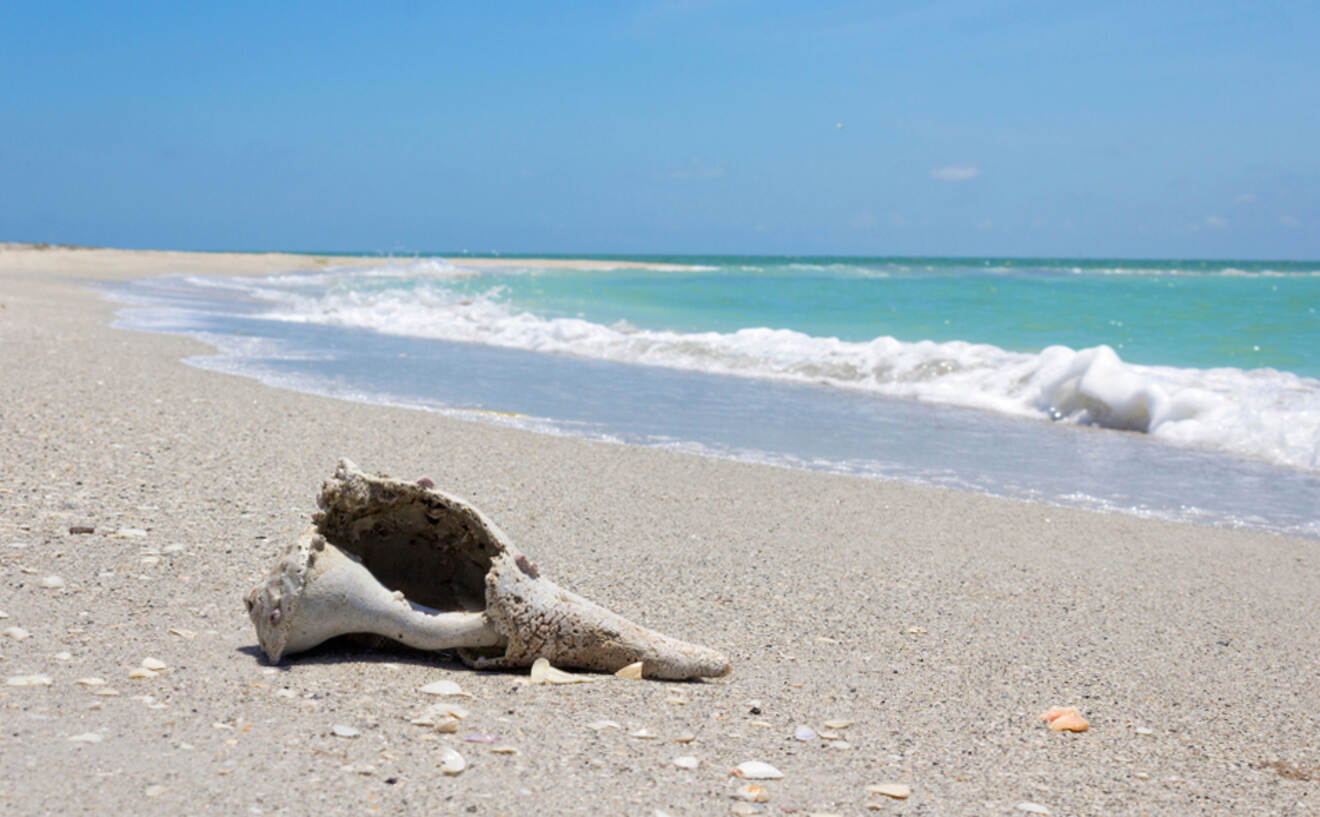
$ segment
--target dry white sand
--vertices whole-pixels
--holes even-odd
[[[108,328],[114,310],[80,281],[178,271],[267,272],[343,259],[25,248],[0,247],[0,581],[0,628],[22,627],[30,638],[0,637],[0,678],[49,677],[50,685],[0,686],[0,814],[539,814],[714,815],[731,813],[734,764],[762,759],[785,774],[766,784],[765,813],[902,814],[1020,814],[1031,803],[1057,814],[1308,814],[1320,811],[1320,558],[1314,541],[1153,521],[526,433],[414,411],[337,402],[192,368],[178,361],[205,349],[185,339]],[[344,454],[365,468],[410,478],[426,475],[487,511],[554,580],[651,627],[726,651],[736,667],[729,679],[680,685],[600,677],[591,685],[527,687],[519,675],[472,672],[448,657],[338,645],[270,667],[260,658],[241,598],[307,522],[320,483]],[[460,733],[445,736],[408,722],[432,703],[416,688],[446,677],[473,694]],[[1051,705],[1076,705],[1092,724],[1085,734],[1051,733],[1037,718]],[[467,757],[468,771],[451,778],[438,769],[446,745]],[[823,732],[837,719],[839,741],[792,739],[800,723]],[[867,784],[906,783],[909,800],[867,795]],[[153,678],[128,677],[149,656],[169,667]],[[672,765],[683,754],[701,760],[695,771]],[[361,730],[353,739],[331,734],[337,724]],[[498,735],[496,745],[464,741],[472,735]]]

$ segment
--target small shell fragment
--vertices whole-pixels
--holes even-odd
[[[759,803],[768,802],[769,796],[764,787],[753,783],[747,783],[736,790],[731,796],[736,799],[748,802],[755,802]]]
[[[6,619],[9,617],[8,613],[2,610],[0,610],[0,619]]]
[[[461,774],[467,767],[466,760],[455,750],[449,747],[443,747],[440,752],[440,768],[443,773],[447,775],[454,776]]]
[[[355,738],[361,735],[361,731],[349,725],[337,724],[332,727],[331,732],[335,736],[343,738]]]
[[[643,662],[638,661],[627,665],[615,672],[616,676],[632,680],[641,680],[643,677]]]
[[[438,680],[421,687],[418,691],[424,694],[439,696],[446,696],[473,697],[470,693],[464,692],[456,682],[449,680]]]
[[[553,667],[547,659],[542,657],[537,659],[533,664],[530,671],[530,679],[532,684],[550,684],[554,685],[582,683],[591,683],[593,679],[584,675],[575,675]]]
[[[643,728],[637,730],[629,733],[629,737],[646,740],[657,739],[659,736],[648,729],[643,727]]]
[[[1137,727],[1133,730],[1136,734],[1144,736],[1150,736],[1154,734],[1154,730],[1150,728],[1146,727]]]
[[[1051,730],[1062,731],[1083,732],[1089,730],[1089,724],[1074,707],[1063,708],[1059,706],[1050,709],[1040,717],[1047,722]]]
[[[100,742],[104,739],[103,736],[95,732],[88,732],[68,737],[68,740],[73,742],[94,744]]]
[[[82,678],[75,681],[76,684],[86,686],[102,686],[107,682],[103,679],[98,677],[85,677],[87,678]]]
[[[605,729],[622,729],[621,725],[617,722],[612,720],[598,720],[588,724],[588,728],[589,728],[595,731],[601,731]]]
[[[909,786],[899,783],[882,783],[884,784],[872,785],[866,787],[868,793],[879,795],[895,799],[907,799],[911,794],[911,790]]]
[[[66,582],[61,576],[51,574],[44,577],[39,581],[39,586],[44,589],[60,589],[66,586]]]
[[[167,791],[167,787],[160,784],[154,784],[146,787],[143,794],[147,797],[159,797]]]
[[[157,672],[163,671],[167,668],[167,664],[159,659],[152,657],[147,657],[141,662],[141,666],[147,669]]]
[[[689,755],[673,758],[673,765],[680,769],[691,770],[697,769],[701,762],[697,757]]]
[[[19,641],[24,640],[30,637],[31,633],[22,627],[12,626],[3,630],[3,634],[8,637]]]
[[[140,679],[151,678],[160,674],[156,671],[146,667],[139,666],[130,671],[127,675],[128,678],[133,679]]]
[[[1048,808],[1040,804],[1028,801],[1024,801],[1015,806],[1015,810],[1033,814],[1047,815],[1051,813]]]
[[[7,685],[16,687],[23,686],[48,686],[52,684],[52,680],[49,675],[41,674],[31,674],[33,675],[12,676],[7,679]]]
[[[173,627],[168,630],[169,633],[186,639],[191,639],[196,637],[197,633],[194,631],[183,628]]]
[[[808,725],[803,724],[796,727],[793,736],[795,740],[802,741],[810,741],[815,739],[819,736],[814,729]]]
[[[745,802],[737,802],[732,805],[729,812],[736,817],[749,817],[760,814],[765,813],[765,806],[763,805]]]
[[[106,697],[112,697],[119,696],[120,693],[117,690],[107,687],[92,690],[94,695]]]
[[[772,779],[780,779],[784,777],[783,773],[770,764],[760,761],[746,761],[741,763],[730,772],[731,775],[753,780]]]
[[[829,729],[834,730],[838,730],[845,729],[852,725],[854,721],[848,720],[826,720],[823,725]]]
[[[695,734],[691,732],[684,732],[674,737],[673,742],[685,744],[693,742],[696,738]]]
[[[494,754],[511,755],[517,755],[521,752],[516,748],[511,746],[493,746],[490,751]]]

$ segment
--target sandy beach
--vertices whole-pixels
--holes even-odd
[[[739,806],[734,765],[760,759],[784,772],[765,786],[764,814],[913,815],[1316,814],[1320,807],[1320,558],[1315,541],[1112,515],[529,433],[421,412],[336,401],[191,368],[180,361],[207,348],[184,338],[112,329],[114,310],[87,282],[166,273],[261,274],[349,263],[341,257],[101,250],[0,245],[0,635],[1,814],[223,814],[722,815]],[[530,686],[522,673],[476,673],[450,657],[339,644],[271,667],[260,655],[242,598],[308,523],[319,487],[341,457],[400,478],[427,477],[485,510],[558,583],[642,623],[727,653],[735,670],[724,680],[677,684],[597,676],[590,685]],[[445,678],[471,694],[460,732],[446,735],[408,722],[434,702],[417,688]],[[1075,706],[1091,723],[1086,733],[1051,732],[1038,717],[1051,706]],[[437,758],[448,745],[469,762],[461,776],[442,775]],[[906,800],[867,792],[884,782],[910,786]],[[147,657],[165,663],[163,673],[132,679]],[[677,756],[696,756],[697,769],[675,767]],[[824,736],[796,741],[800,724]]]

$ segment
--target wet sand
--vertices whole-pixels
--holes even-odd
[[[1101,514],[906,485],[735,463],[669,452],[545,436],[404,409],[355,404],[282,390],[180,364],[206,347],[186,339],[110,328],[114,310],[85,281],[185,271],[248,275],[346,263],[344,258],[26,248],[0,245],[0,627],[24,629],[29,638],[0,637],[0,676],[51,683],[0,687],[0,814],[271,814],[380,813],[705,815],[730,813],[736,763],[762,759],[785,774],[766,784],[765,814],[1028,814],[1018,806],[1035,803],[1053,814],[1308,814],[1320,809],[1320,558],[1314,541]],[[529,687],[520,673],[475,673],[449,657],[335,644],[272,668],[261,657],[241,599],[308,522],[320,484],[344,455],[366,469],[433,481],[481,507],[558,583],[662,632],[721,649],[735,665],[730,678],[681,685],[597,677],[593,684]],[[453,679],[474,696],[457,735],[408,723],[434,701],[416,690],[437,679]],[[1076,706],[1092,724],[1085,734],[1050,732],[1037,717],[1053,705]],[[794,741],[795,727],[839,720],[838,740]],[[456,747],[469,767],[455,778],[439,771],[440,747]],[[906,783],[907,801],[867,794],[867,784]],[[154,678],[127,677],[148,656],[168,666]],[[695,771],[672,765],[683,754],[701,760]],[[331,734],[337,724],[361,731],[351,739]]]

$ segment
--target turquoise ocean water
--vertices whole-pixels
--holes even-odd
[[[895,478],[1083,506],[1320,535],[1320,262],[730,257],[681,256],[592,259],[649,263],[647,267],[549,266],[513,259],[513,267],[484,268],[480,259],[413,258],[259,279],[162,278],[111,287],[111,295],[127,303],[124,325],[201,336],[220,350],[198,364],[257,377],[275,384],[356,399],[467,413],[540,430],[874,477]]]

